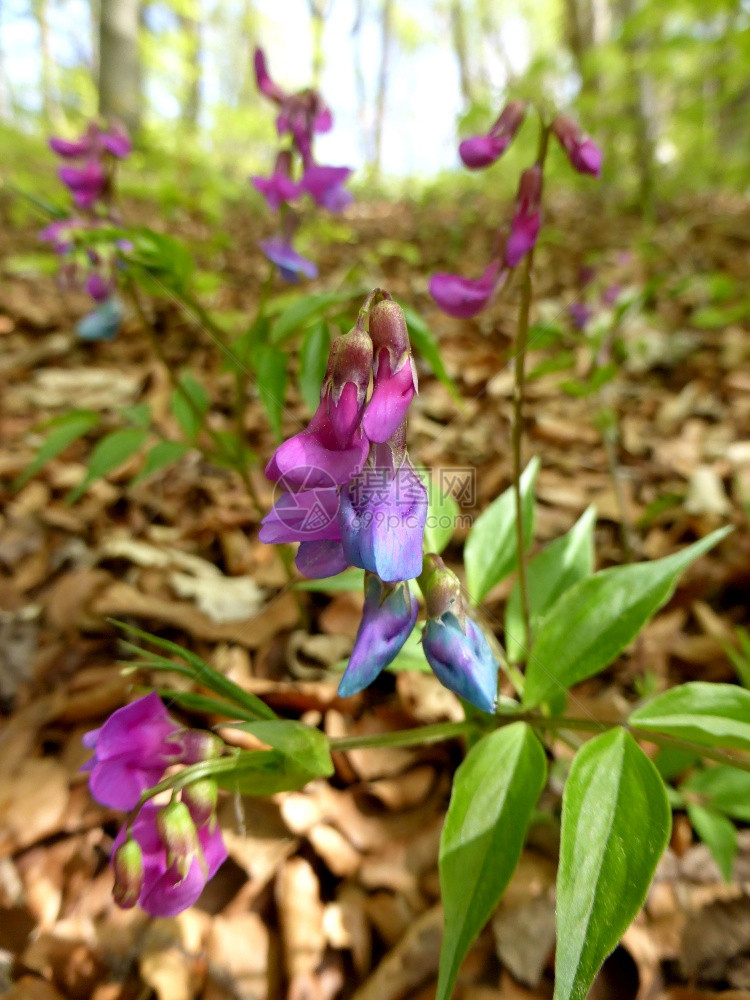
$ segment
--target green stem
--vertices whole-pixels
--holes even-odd
[[[354,749],[384,747],[402,747],[421,746],[452,739],[469,733],[477,728],[476,722],[468,721],[439,723],[413,729],[355,737],[329,738],[329,744],[331,752],[343,752]]]

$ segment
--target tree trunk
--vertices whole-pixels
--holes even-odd
[[[393,0],[383,0],[381,19],[381,55],[376,97],[373,145],[374,150],[373,165],[373,172],[376,176],[380,173],[382,160],[382,145],[386,103],[390,52],[392,42],[393,14]]]
[[[179,21],[184,37],[184,61],[183,65],[184,75],[181,99],[181,122],[188,132],[193,133],[197,131],[200,113],[202,72],[201,57],[202,52],[201,19],[200,0],[195,0],[190,6],[190,14],[179,14]]]
[[[626,61],[630,101],[628,112],[633,122],[634,138],[635,167],[639,181],[639,198],[641,210],[645,217],[652,218],[655,207],[655,176],[654,171],[656,138],[655,105],[653,82],[641,65],[641,58],[644,47],[643,38],[627,34],[627,39],[623,44]],[[619,5],[622,25],[636,13],[638,0],[621,0]]]
[[[330,6],[328,0],[308,0],[311,20],[313,49],[312,56],[312,86],[317,89],[319,88],[325,61],[325,55],[323,43],[323,37],[325,22]]]
[[[33,14],[36,20],[39,33],[41,73],[40,80],[40,87],[42,102],[42,112],[45,123],[49,123],[59,119],[59,108],[53,94],[53,85],[54,67],[50,47],[50,37],[48,19],[48,9],[47,0],[33,0],[32,5]]]
[[[100,28],[99,110],[103,116],[120,120],[133,135],[140,127],[142,111],[142,79],[139,46],[139,24],[140,0],[101,0]]]
[[[472,79],[469,67],[469,58],[467,50],[465,12],[463,7],[462,0],[451,0],[450,15],[451,31],[454,51],[458,63],[460,87],[464,103],[471,106],[474,97]]]
[[[363,68],[361,34],[364,18],[364,0],[356,0],[355,17],[351,32],[351,48],[357,105],[357,114],[361,132],[363,153],[366,162],[372,163],[374,156],[374,152],[372,148],[371,135],[368,118],[367,92]]]

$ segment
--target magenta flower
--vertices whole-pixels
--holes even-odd
[[[330,416],[328,399],[323,399],[307,427],[279,446],[266,467],[266,476],[273,481],[282,480],[287,489],[309,489],[334,486],[346,483],[362,468],[367,456],[369,444],[359,428],[355,429],[350,440],[341,444]]]
[[[89,785],[92,796],[103,805],[123,810],[132,809],[138,802],[144,790],[158,783],[167,767],[179,758],[179,744],[175,738],[181,727],[169,717],[161,699],[153,692],[114,712],[101,727],[86,734],[83,738],[84,745],[94,751],[94,758],[84,766],[90,771]]]
[[[471,169],[481,169],[490,165],[496,161],[511,143],[524,119],[526,108],[524,101],[512,101],[504,108],[499,117],[487,134],[472,137],[460,143],[459,154],[465,166]]]
[[[140,889],[137,900],[142,909],[154,917],[172,917],[196,903],[207,882],[216,872],[228,855],[217,823],[207,823],[197,829],[196,843],[190,855],[167,860],[167,849],[160,833],[158,819],[161,809],[148,801],[140,810],[132,826],[132,837],[142,851],[142,874],[140,878]],[[113,843],[113,858],[126,840],[127,834],[124,826]]]
[[[417,376],[412,359],[407,327],[403,311],[391,300],[385,300],[378,303],[370,312],[369,331],[374,350],[373,389],[372,394],[363,414],[362,427],[369,440],[376,443],[384,443],[393,435],[401,423],[417,390]]]
[[[251,178],[252,183],[265,198],[272,211],[276,211],[284,203],[293,201],[300,195],[300,185],[291,180],[290,174],[291,170],[291,154],[287,151],[283,151],[278,154],[272,177],[268,178],[257,176]]]
[[[458,318],[469,318],[475,316],[485,308],[496,290],[505,278],[505,272],[500,270],[500,260],[493,260],[479,279],[474,280],[448,273],[439,273],[432,276],[429,283],[429,291],[439,308],[449,315]]]
[[[343,211],[353,200],[351,193],[345,190],[343,185],[352,172],[351,168],[326,166],[311,163],[305,170],[299,185],[300,190],[310,195],[316,204],[334,213]]]
[[[74,218],[53,221],[39,232],[39,237],[42,241],[51,243],[55,253],[63,257],[73,249],[74,243],[70,236],[70,231],[82,227],[84,224],[82,220]]]
[[[400,583],[393,587],[386,585],[376,576],[367,573],[365,580],[365,601],[363,615],[348,664],[338,688],[339,695],[345,697],[355,694],[369,685],[396,657],[411,633],[417,619],[418,604],[411,592],[408,583]]]
[[[80,208],[89,208],[103,193],[107,184],[107,176],[102,164],[96,160],[90,160],[82,167],[65,166],[59,169],[58,174],[61,180],[71,191],[75,204]]]
[[[266,97],[279,104],[283,102],[286,96],[285,92],[277,85],[272,81],[268,72],[265,55],[262,49],[256,48],[254,54],[254,67],[257,85],[259,89]]]
[[[542,171],[540,165],[536,164],[522,173],[517,194],[515,215],[511,221],[510,232],[505,248],[505,263],[508,268],[516,267],[527,253],[535,246],[541,224]]]
[[[592,139],[584,134],[579,124],[573,119],[566,115],[559,115],[552,124],[552,130],[566,153],[571,164],[579,173],[588,174],[598,178],[601,173],[603,158],[602,150],[594,143]]]
[[[283,492],[269,513],[263,518],[259,535],[260,541],[269,544],[296,542],[331,541],[340,541],[341,536],[337,518],[339,507],[338,489],[334,488],[315,488],[293,492]]]
[[[66,159],[101,158],[102,154],[106,152],[120,159],[126,158],[132,150],[132,144],[127,132],[119,123],[113,125],[109,131],[102,130],[96,123],[91,123],[84,134],[77,140],[67,140],[53,136],[49,141],[50,148],[58,155]]]
[[[587,325],[593,316],[593,310],[587,304],[579,302],[574,302],[569,306],[569,311],[574,327],[579,330],[583,330]]]
[[[289,283],[296,283],[301,275],[311,278],[317,277],[318,271],[314,262],[296,252],[288,239],[281,237],[273,237],[259,243],[260,248],[268,259],[278,267],[281,277]]]
[[[412,579],[420,575],[422,564],[422,550],[428,503],[426,489],[402,448],[395,451],[391,444],[373,445],[368,463],[341,493],[339,519],[344,554],[348,563],[376,574],[386,583]]]
[[[95,302],[100,303],[104,302],[112,295],[113,289],[113,283],[105,278],[98,272],[93,271],[87,276],[84,287],[86,291]]]

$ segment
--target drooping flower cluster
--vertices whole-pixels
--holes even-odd
[[[284,144],[277,156],[271,177],[255,176],[251,178],[253,184],[264,197],[270,209],[280,214],[280,232],[259,245],[269,260],[277,266],[283,279],[292,283],[302,275],[314,278],[317,274],[316,264],[295,251],[292,241],[300,221],[298,212],[291,206],[307,194],[317,206],[334,213],[342,211],[352,202],[352,195],[343,187],[351,172],[350,168],[316,164],[313,153],[314,134],[329,132],[333,125],[332,113],[316,90],[309,88],[296,93],[287,93],[270,78],[263,50],[257,49],[253,58],[258,89],[278,107],[277,131]]]
[[[430,294],[444,312],[458,318],[472,317],[484,309],[506,280],[509,271],[519,265],[535,246],[542,221],[541,204],[543,181],[542,162],[536,162],[521,174],[513,214],[507,234],[498,242],[502,249],[493,258],[479,279],[470,279],[456,274],[439,273],[432,276],[429,286]],[[492,165],[505,151],[517,133],[525,117],[526,105],[521,101],[512,101],[504,108],[499,117],[487,134],[469,138],[460,144],[459,151],[463,163],[470,169],[481,169]],[[565,151],[571,164],[578,172],[598,177],[601,171],[602,152],[570,116],[559,115],[549,127]]]
[[[132,148],[128,133],[118,124],[105,131],[93,122],[78,140],[70,140],[54,137],[50,139],[50,148],[65,161],[58,171],[59,177],[71,193],[76,210],[71,216],[53,221],[40,234],[41,239],[51,244],[54,251],[61,259],[60,279],[69,287],[82,287],[98,306],[81,321],[77,329],[80,338],[90,340],[111,339],[117,333],[122,319],[122,310],[115,293],[119,251],[127,248],[122,241],[102,239],[93,240],[91,235],[117,221],[113,200],[113,186],[116,161],[128,158]]]
[[[214,782],[205,778],[189,785],[165,807],[146,801],[132,822],[123,827],[114,841],[111,859],[115,875],[115,901],[124,908],[138,904],[153,916],[171,916],[192,905],[227,856],[215,815],[217,788]],[[85,735],[84,743],[95,755],[83,768],[89,771],[89,785],[92,796],[105,806],[130,812],[138,805],[143,792],[157,784],[171,765],[190,765],[220,755],[222,745],[218,738],[204,731],[185,729],[170,718],[159,696],[154,692],[114,712],[101,728]]]
[[[376,290],[367,299],[354,328],[333,343],[317,409],[308,426],[278,447],[265,472],[276,483],[281,494],[261,526],[260,539],[267,543],[299,542],[295,565],[303,574],[316,578],[331,576],[352,565],[365,570],[365,601],[363,615],[349,662],[338,689],[342,696],[352,695],[370,684],[397,656],[415,627],[419,607],[408,582],[423,575],[423,541],[428,508],[427,489],[409,459],[406,448],[406,413],[418,387],[403,310],[386,293]],[[443,620],[444,610],[431,614],[424,635],[424,653],[442,683],[483,710],[492,711],[496,694],[497,666],[478,627],[459,610],[461,589],[449,602],[454,618]],[[458,586],[456,578],[442,567],[445,574]]]

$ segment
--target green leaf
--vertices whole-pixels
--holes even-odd
[[[527,574],[532,632],[536,632],[543,617],[566,590],[575,583],[590,576],[593,572],[594,561],[593,532],[596,521],[596,511],[590,506],[566,534],[554,540],[528,563]],[[513,663],[523,660],[526,654],[526,637],[519,584],[516,580],[507,603],[505,614],[505,639],[507,658]]]
[[[128,623],[113,620],[113,624],[127,633],[134,635],[164,651],[176,656],[188,666],[195,682],[247,710],[257,719],[277,719],[276,714],[257,696],[243,689],[233,681],[225,677],[194,653],[169,640],[154,635]],[[142,650],[144,656],[151,657],[155,655],[147,650]],[[170,663],[166,659],[160,658],[162,668]]]
[[[304,296],[297,299],[282,311],[273,323],[270,333],[270,344],[278,345],[293,334],[297,333],[313,319],[320,316],[331,306],[351,299],[357,296],[358,292],[330,292]]]
[[[136,485],[154,473],[179,461],[190,449],[186,444],[176,441],[166,440],[159,442],[149,449],[142,469],[132,480],[131,485]]]
[[[222,360],[222,367],[226,370],[230,370],[241,375],[246,375],[246,369],[250,367],[253,349],[259,345],[267,343],[270,325],[266,315],[258,315],[251,326],[231,342],[229,352],[224,352]]]
[[[325,321],[321,321],[308,328],[303,338],[300,349],[298,383],[300,393],[311,412],[315,411],[319,403],[321,386],[326,371],[328,355],[331,341],[328,325]]]
[[[79,499],[94,481],[104,477],[121,465],[140,450],[149,436],[149,432],[145,429],[129,427],[115,431],[102,438],[93,449],[84,478],[67,496],[66,501],[72,503]]]
[[[428,510],[423,541],[424,551],[438,554],[443,551],[452,538],[460,508],[452,495],[443,492],[433,478],[429,469],[418,468],[417,471],[427,490],[428,502]]]
[[[707,767],[694,773],[679,787],[682,793],[692,793],[700,797],[700,803],[740,821],[750,823],[750,773],[727,765],[720,765]]]
[[[489,918],[506,888],[518,861],[529,820],[546,779],[546,758],[538,739],[525,723],[518,722],[490,733],[475,744],[456,772],[449,806],[440,842],[439,867],[445,918],[436,1000],[446,1000],[450,997],[459,967],[472,942]]]
[[[478,604],[495,585],[512,571],[517,564],[517,555],[514,489],[510,487],[490,504],[476,520],[468,536],[464,551],[464,558],[468,591],[474,604]],[[533,537],[534,515],[534,486],[540,463],[535,456],[524,471],[520,480],[523,518],[523,536],[527,548]]]
[[[134,227],[122,231],[121,235],[128,239],[133,245],[133,249],[124,253],[128,269],[136,280],[152,294],[163,294],[167,291],[184,291],[187,286],[194,267],[192,256],[185,246],[175,238],[154,231],[146,227]]]
[[[671,813],[662,780],[653,764],[627,732],[618,727],[591,740],[575,756],[563,794],[560,858],[557,883],[557,935],[555,1000],[584,1000],[597,972],[642,905],[661,854],[667,845],[671,828]]]
[[[202,427],[209,408],[209,398],[205,389],[195,378],[190,371],[185,370],[178,376],[183,392],[175,387],[171,397],[171,411],[176,420],[187,439],[191,443],[195,441]]]
[[[276,440],[280,440],[282,435],[281,426],[287,377],[287,353],[270,345],[262,344],[255,347],[252,353],[253,366],[257,377],[257,385],[259,396],[268,416],[269,421]]]
[[[529,707],[537,706],[558,689],[566,688],[599,672],[616,658],[660,607],[669,600],[684,569],[727,535],[731,528],[724,528],[672,555],[658,560],[606,569],[571,586],[554,605],[542,623],[534,642],[526,673],[524,703]]]
[[[88,410],[74,410],[45,424],[49,432],[33,460],[14,482],[13,488],[17,490],[23,486],[48,462],[59,455],[72,443],[83,436],[99,423],[100,417],[96,412]]]
[[[461,397],[453,381],[446,370],[441,357],[438,344],[429,328],[422,317],[412,309],[406,306],[402,306],[411,342],[416,351],[427,363],[435,375],[448,389],[455,399],[460,401]]]
[[[276,750],[258,750],[256,751],[244,751],[235,758],[231,768],[225,768],[216,776],[217,784],[226,790],[249,796],[264,797],[283,791],[297,790],[305,786],[311,779],[311,774],[307,768],[300,766],[288,756]]]
[[[727,883],[732,882],[732,867],[738,848],[737,830],[734,825],[726,816],[697,804],[688,803],[686,808],[688,816],[693,827],[703,843],[708,847],[717,865],[722,876]]]
[[[638,708],[630,714],[629,722],[638,729],[672,735],[706,747],[721,747],[750,750],[750,691],[735,685],[703,682],[691,682],[671,689]]]
[[[303,723],[290,720],[257,721],[238,725],[239,730],[250,733],[292,762],[298,773],[308,772],[308,781],[315,777],[328,777],[333,774],[334,769],[330,754],[328,739],[324,733]]]

